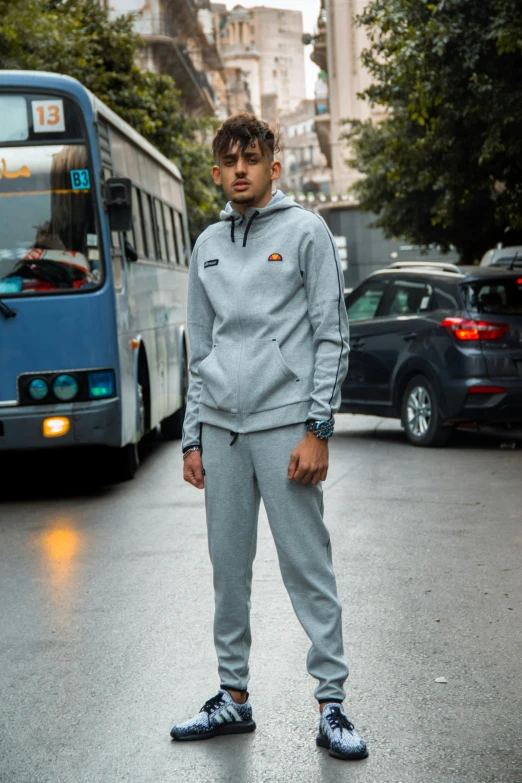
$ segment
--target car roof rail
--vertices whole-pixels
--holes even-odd
[[[403,268],[409,268],[434,269],[446,272],[462,275],[463,273],[461,268],[455,264],[443,262],[429,261],[398,261],[391,264],[389,268],[394,268],[398,269]]]

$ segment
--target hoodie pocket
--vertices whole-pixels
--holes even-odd
[[[255,413],[280,407],[296,402],[301,401],[303,394],[300,379],[290,368],[285,361],[276,340],[256,341],[244,342],[241,366],[241,372],[240,409],[246,413]]]
[[[201,402],[209,407],[234,413],[238,413],[238,402],[237,385],[241,345],[237,343],[225,343],[215,346],[209,355],[200,363],[198,371],[202,381]]]

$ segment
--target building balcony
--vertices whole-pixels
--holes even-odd
[[[328,111],[321,114],[316,114],[314,122],[314,128],[322,154],[326,157],[328,168],[332,166],[331,130],[331,117]]]
[[[216,96],[205,73],[196,69],[180,33],[179,29],[172,18],[167,15],[142,15],[136,20],[135,29],[143,38],[152,51],[152,57],[155,66],[160,73],[171,76],[181,92],[180,100],[184,108],[190,113],[197,116],[214,115]]]
[[[247,58],[260,59],[261,55],[255,44],[231,43],[227,44],[223,44],[221,48],[223,59],[227,60],[235,58]]]

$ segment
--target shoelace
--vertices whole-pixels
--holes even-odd
[[[351,732],[355,729],[354,724],[351,723],[343,712],[340,707],[332,707],[326,715],[326,719],[333,730],[338,729],[342,732],[343,728]]]
[[[222,694],[218,694],[206,702],[201,709],[200,712],[206,712],[210,716],[215,711],[223,704],[225,704]]]

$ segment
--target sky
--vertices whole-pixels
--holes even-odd
[[[257,6],[262,6],[292,10],[301,10],[303,17],[303,32],[307,32],[313,34],[319,13],[320,9],[320,0],[266,0],[266,3],[261,0],[226,0],[227,8],[231,9],[236,5],[241,5],[246,8]],[[318,72],[317,66],[309,59],[313,48],[311,44],[310,46],[305,47],[305,69],[307,92],[307,98],[314,98],[314,88]]]

